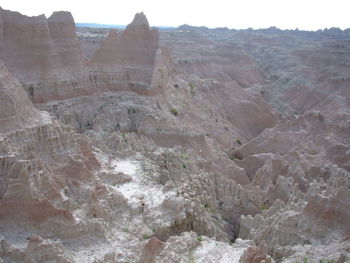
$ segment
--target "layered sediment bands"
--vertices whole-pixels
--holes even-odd
[[[159,41],[158,30],[150,28],[147,19],[143,13],[137,13],[131,24],[129,24],[123,32],[119,34],[114,30],[111,31],[94,55],[89,63],[92,81],[99,87],[103,89],[114,90],[130,90],[143,93],[150,88],[155,60],[157,50],[159,46]]]
[[[3,133],[9,132],[22,127],[27,124],[29,125],[36,120],[41,119],[40,113],[36,110],[29,99],[18,81],[9,74],[4,64],[0,60],[0,122],[1,120],[0,132]]]
[[[89,144],[84,137],[76,134],[71,127],[63,126],[53,119],[46,113],[36,110],[18,81],[7,72],[5,67],[1,64],[0,71],[0,76],[1,91],[0,95],[1,109],[0,165],[0,218],[3,226],[11,226],[14,221],[21,225],[28,223],[33,227],[45,232],[47,230],[58,235],[70,235],[64,230],[65,226],[69,228],[77,223],[69,209],[70,205],[67,201],[67,196],[73,196],[75,192],[80,192],[79,196],[74,198],[80,198],[88,192],[81,186],[93,181],[94,175],[93,171],[99,166]],[[51,220],[57,223],[57,227],[49,230],[44,226]]]
[[[1,9],[0,12],[1,28],[1,50],[0,57],[4,62],[9,71],[20,81],[31,98],[35,102],[43,102],[77,96],[91,92],[92,85],[89,81],[89,75],[83,60],[79,42],[76,37],[75,32],[75,26],[73,18],[69,12],[59,12],[55,13],[47,20],[44,15],[36,17],[28,17],[18,13]]]
[[[124,31],[80,28],[78,34],[88,53],[83,55],[70,12],[56,12],[50,17],[29,17],[0,9],[0,58],[4,63],[0,69],[0,263],[34,263],[58,262],[62,263],[183,262],[247,263],[252,262],[347,262],[349,258],[350,160],[348,81],[348,33],[321,32],[266,30],[238,30],[187,27],[151,29],[144,14],[137,14]]]
[[[91,149],[87,142],[79,136],[75,135],[72,129],[60,126],[57,122],[53,122],[49,119],[46,124],[38,124],[33,127],[27,128],[23,128],[17,131],[13,131],[2,138],[1,143],[2,155],[1,159],[2,167],[2,193],[0,203],[2,220],[18,217],[36,222],[41,223],[50,218],[62,217],[68,219],[73,223],[73,217],[67,209],[70,205],[65,200],[67,195],[74,195],[74,192],[79,191],[84,195],[84,190],[80,188],[94,179],[93,170],[99,165],[91,152]],[[74,198],[81,198],[78,195]]]

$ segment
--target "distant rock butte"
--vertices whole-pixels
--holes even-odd
[[[91,92],[92,87],[89,81],[87,69],[83,60],[79,41],[76,37],[74,20],[72,16],[69,12],[56,12],[47,20],[44,15],[33,17],[28,17],[15,12],[4,10],[0,10],[0,57],[4,62],[9,71],[17,78],[18,78],[34,102],[43,102],[51,100],[63,99],[69,97],[81,95]]]
[[[159,39],[158,30],[150,28],[146,16],[142,13],[136,14],[132,23],[119,36],[113,29],[103,42],[89,63],[88,68],[82,52],[80,43],[76,36],[74,20],[70,12],[54,12],[47,20],[44,15],[33,17],[24,16],[19,13],[0,9],[0,57],[4,62],[9,71],[20,81],[34,103],[44,103],[50,101],[82,96],[108,90],[125,90],[142,91],[151,85],[156,53],[159,46]]]
[[[150,29],[146,16],[142,13],[137,13],[132,21],[120,35],[115,30],[111,30],[109,34],[101,44],[100,48],[96,52],[89,63],[91,73],[91,77],[99,89],[116,90],[132,90],[137,92],[141,92],[149,88],[151,84],[156,55],[157,50],[159,46],[159,35],[157,29]]]

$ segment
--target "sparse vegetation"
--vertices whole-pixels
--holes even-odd
[[[125,132],[121,132],[121,136],[122,136],[124,142],[127,142],[126,136]]]
[[[142,237],[143,240],[149,239],[151,236],[146,234],[143,234]]]
[[[263,211],[267,210],[270,208],[266,205],[262,205],[264,206],[260,207],[260,210]]]
[[[197,235],[197,240],[201,242],[202,240],[203,242],[203,238],[200,234],[198,237]]]
[[[75,201],[78,206],[82,206],[85,202],[85,200],[83,199],[78,199],[80,200],[75,200]]]
[[[175,88],[179,88],[179,86],[177,83],[175,84],[174,85]]]
[[[195,263],[195,259],[192,253],[190,253],[189,256],[189,263]]]
[[[238,139],[235,141],[240,145],[242,145],[242,142]]]
[[[234,153],[230,153],[228,154],[230,159],[233,161],[236,160],[242,160],[243,158],[243,156],[238,152],[232,152]]]
[[[136,112],[136,110],[131,108],[128,108],[127,111],[129,115],[131,114],[135,114]]]
[[[178,116],[178,112],[175,108],[171,108],[170,111],[174,116]]]
[[[196,92],[193,84],[191,83],[189,83],[190,94],[193,96],[197,95],[196,94]]]

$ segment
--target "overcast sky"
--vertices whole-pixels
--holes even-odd
[[[226,0],[175,0],[171,1],[161,0],[97,0],[93,1],[87,0],[83,1],[77,0],[1,0],[0,4],[3,9],[18,11],[26,15],[32,16],[44,14],[48,17],[53,11],[64,10],[72,12],[76,22],[126,25],[130,23],[135,13],[143,11],[152,26],[178,26],[184,24],[212,27],[226,27],[239,29],[244,28],[264,28],[275,26],[284,29],[298,29],[313,30],[334,27],[338,27],[342,29],[350,28],[350,0]]]

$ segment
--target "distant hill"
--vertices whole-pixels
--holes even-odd
[[[82,27],[97,28],[114,28],[123,29],[127,26],[123,25],[117,25],[105,24],[89,23],[76,23],[77,28],[78,27]]]
[[[79,27],[99,28],[112,28],[123,29],[127,26],[125,25],[115,25],[107,24],[89,23],[76,23],[76,26]],[[154,27],[162,29],[174,28],[175,27],[167,26],[154,26]]]

